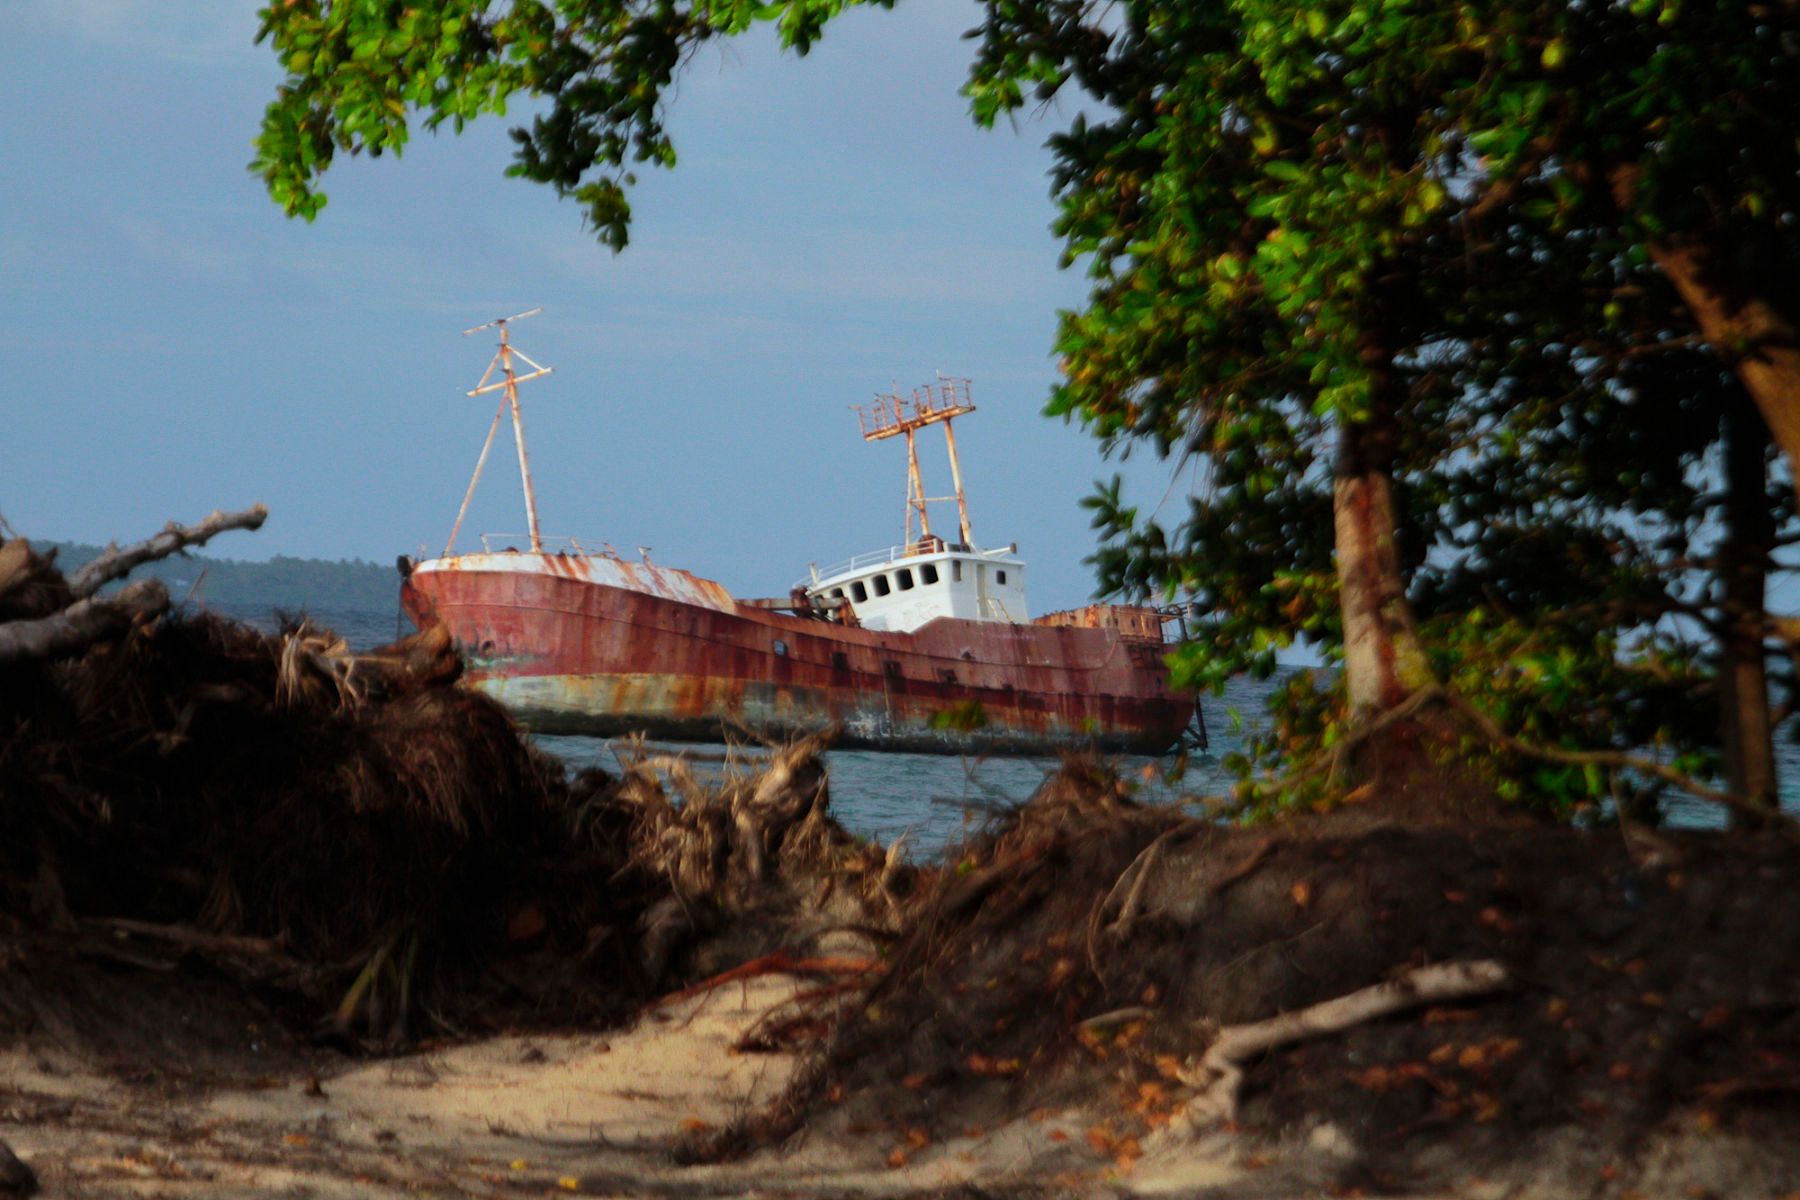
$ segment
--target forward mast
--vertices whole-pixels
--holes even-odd
[[[510,411],[525,503],[532,552],[541,554],[543,550],[518,395],[517,385],[548,376],[554,369],[542,366],[511,344],[509,326],[514,322],[540,314],[544,310],[539,307],[463,330],[465,337],[493,328],[499,329],[498,349],[477,385],[466,394],[472,398],[500,390],[502,398],[489,429],[444,552],[446,557],[453,553],[455,542],[482,473],[502,418]],[[519,375],[513,361],[516,356],[532,369],[528,374]],[[498,368],[502,378],[493,379]]]

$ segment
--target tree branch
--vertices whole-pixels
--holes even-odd
[[[1776,822],[1791,837],[1800,838],[1800,826],[1779,811],[1757,805],[1735,794],[1706,786],[1686,775],[1652,759],[1611,750],[1573,751],[1533,745],[1506,733],[1493,719],[1455,692],[1443,691],[1440,697],[1491,741],[1518,754],[1567,765],[1593,766],[1640,771],[1655,777],[1694,797],[1720,806],[1758,822]]]
[[[1288,790],[1338,765],[1344,752],[1394,724],[1412,716],[1434,700],[1450,707],[1491,743],[1519,755],[1559,764],[1633,770],[1655,777],[1690,795],[1761,823],[1773,824],[1793,839],[1800,840],[1800,823],[1778,810],[1757,805],[1738,795],[1711,787],[1650,758],[1613,750],[1568,750],[1531,744],[1507,733],[1497,722],[1461,695],[1435,683],[1418,689],[1398,703],[1344,736],[1335,746],[1317,755],[1291,774],[1253,785],[1263,794]],[[1216,815],[1229,817],[1249,805],[1243,801]]]
[[[233,529],[258,529],[267,517],[266,506],[257,504],[248,509],[229,513],[218,509],[195,526],[185,527],[173,522],[168,523],[162,532],[142,542],[123,548],[111,545],[96,558],[67,577],[68,586],[77,599],[92,596],[107,583],[124,576],[142,563],[158,560],[179,552],[189,546],[203,544],[218,533]]]

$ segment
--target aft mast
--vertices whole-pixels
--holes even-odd
[[[913,547],[912,525],[916,514],[920,527],[920,543],[933,539],[929,521],[928,503],[955,501],[958,512],[961,545],[974,546],[953,430],[953,418],[975,411],[970,392],[971,380],[938,375],[938,382],[915,389],[908,397],[898,392],[878,393],[872,405],[855,406],[865,441],[875,441],[903,435],[906,441],[908,478],[904,545]],[[943,426],[955,496],[928,497],[924,491],[918,461],[916,441],[917,431],[935,423]]]
[[[540,314],[544,310],[539,307],[464,330],[462,335],[467,336],[492,328],[499,328],[498,350],[475,388],[466,393],[470,398],[502,390],[503,396],[492,422],[444,552],[447,557],[453,552],[455,541],[479,480],[502,417],[510,411],[525,502],[532,552],[542,553],[542,545],[516,385],[550,375],[554,369],[542,366],[511,345],[508,326],[513,322]],[[528,374],[518,375],[513,360],[515,356],[533,369]],[[497,368],[502,372],[502,379],[492,380]]]

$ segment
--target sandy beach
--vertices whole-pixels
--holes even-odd
[[[791,1055],[737,1053],[731,1046],[753,1023],[796,993],[794,981],[766,975],[646,1012],[632,1026],[612,1032],[493,1037],[379,1061],[321,1060],[316,1071],[284,1063],[278,1074],[205,1080],[117,1070],[37,1036],[0,1051],[0,1136],[35,1170],[48,1197],[330,1197],[570,1194],[633,1196],[720,1195],[899,1195],[963,1190],[1117,1190],[1125,1181],[1084,1142],[1077,1112],[1039,1113],[999,1129],[932,1144],[899,1130],[825,1121],[788,1146],[727,1165],[679,1167],[670,1151],[684,1139],[719,1129],[780,1093],[795,1066]],[[1219,1160],[1210,1183],[1253,1173]],[[254,1070],[258,1047],[243,1044],[243,1069]]]

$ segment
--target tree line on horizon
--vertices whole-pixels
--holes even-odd
[[[252,609],[392,611],[396,608],[400,583],[393,567],[356,558],[332,560],[276,555],[265,561],[238,560],[199,554],[188,554],[147,563],[137,569],[136,577],[161,579],[176,600],[187,598],[203,606]],[[104,547],[76,542],[46,542],[39,548],[55,551],[58,567],[69,574],[102,555]]]
[[[984,0],[965,94],[981,126],[1079,89],[1089,109],[1052,135],[1054,234],[1092,283],[1085,308],[1063,313],[1055,345],[1061,376],[1046,406],[1116,450],[1142,448],[1199,470],[1186,512],[1159,520],[1106,482],[1088,500],[1101,543],[1093,561],[1107,593],[1193,602],[1211,616],[1171,663],[1179,685],[1217,688],[1234,673],[1270,674],[1280,650],[1304,642],[1344,669],[1327,678],[1301,673],[1275,692],[1272,728],[1240,763],[1243,804],[1263,811],[1340,800],[1366,786],[1447,772],[1523,805],[1565,817],[1611,805],[1647,816],[1671,785],[1717,801],[1755,825],[1779,805],[1773,738],[1799,698],[1800,621],[1768,610],[1795,540],[1800,428],[1800,5],[1793,0],[1457,0],[1222,0]],[[522,95],[539,99],[508,173],[552,185],[615,252],[627,246],[634,171],[676,163],[665,101],[695,47],[772,21],[784,46],[804,55],[829,27],[855,0],[421,0],[401,6],[284,0],[263,9],[263,33],[288,75],[266,114],[253,168],[289,214],[317,216],[319,178],[337,153],[399,153],[413,124],[458,128]]]

